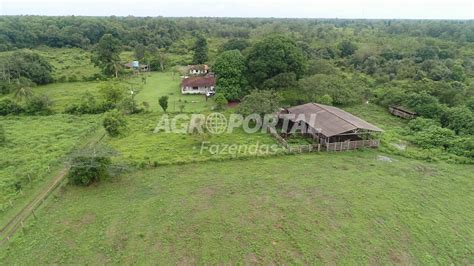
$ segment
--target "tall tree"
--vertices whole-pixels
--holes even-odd
[[[231,51],[226,51],[220,54],[218,58],[217,58],[213,67],[214,72],[217,74],[217,90],[224,95],[227,100],[234,100],[240,98],[242,95],[242,91],[247,84],[245,76],[244,76],[246,67],[244,58],[241,53],[237,50],[229,50]]]
[[[194,52],[193,61],[194,64],[205,64],[208,59],[208,46],[207,41],[205,37],[201,35],[198,35],[193,49]]]
[[[340,51],[341,57],[346,57],[351,55],[354,54],[357,49],[357,46],[351,42],[347,40],[345,40],[338,44],[338,48]]]
[[[305,71],[306,67],[306,61],[301,50],[291,38],[280,35],[271,35],[252,47],[246,59],[248,72],[247,74],[250,84],[255,87],[259,87],[267,80],[279,74],[292,72],[296,74],[297,78],[301,77]]]
[[[8,59],[7,68],[9,72],[9,77],[15,79],[26,78],[37,84],[45,84],[49,83],[53,81],[52,74],[53,67],[49,63],[45,58],[36,53],[29,51],[17,51],[12,54]]]
[[[104,34],[94,50],[94,54],[92,58],[92,62],[97,66],[100,67],[105,75],[115,75],[115,77],[118,77],[118,73],[120,68],[120,57],[119,57],[121,50],[121,46],[119,41],[110,34]]]

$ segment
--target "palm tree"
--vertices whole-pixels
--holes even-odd
[[[14,90],[14,96],[17,101],[21,102],[21,101],[30,99],[33,95],[33,92],[31,87],[32,83],[31,81],[27,80],[18,80],[17,83],[17,85]]]

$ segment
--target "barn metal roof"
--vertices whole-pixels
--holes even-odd
[[[351,114],[336,107],[313,103],[309,103],[292,107],[287,109],[290,114],[297,115],[292,119],[294,122],[303,121],[313,128],[319,131],[319,132],[327,137],[333,136],[359,129],[377,132],[382,132],[383,130]],[[310,114],[315,114],[315,118],[311,119]],[[290,117],[283,114],[282,117]]]

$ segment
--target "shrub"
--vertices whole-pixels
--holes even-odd
[[[446,112],[445,111],[441,117],[441,122],[442,126],[451,129],[460,135],[465,135],[474,134],[474,115],[472,111],[468,108],[463,106],[448,108]]]
[[[52,102],[48,96],[44,95],[37,95],[39,96],[34,96],[30,99],[27,102],[26,108],[25,108],[27,113],[29,114],[40,115],[48,115],[53,113],[52,109],[51,108],[53,103]]]
[[[327,94],[326,94],[322,96],[317,99],[318,102],[322,104],[328,105],[332,105],[333,104],[333,100],[331,96]]]
[[[438,122],[432,119],[423,118],[421,117],[417,117],[417,118],[412,120],[408,123],[408,127],[414,132],[419,132],[427,129],[433,126],[440,126]]]
[[[5,131],[2,124],[1,126],[0,124],[0,145],[4,144],[6,141],[6,136]]]
[[[147,111],[148,112],[150,107],[149,103],[145,101],[144,102],[143,100],[142,105],[146,112]]]
[[[72,156],[70,160],[70,169],[68,173],[68,177],[72,184],[86,186],[104,179],[109,177],[109,167],[111,163],[111,156],[114,156],[114,151],[109,148],[101,146],[95,147],[89,147],[76,152]]]
[[[78,80],[77,76],[74,74],[72,74],[72,75],[68,77],[68,82],[77,82]]]
[[[138,113],[142,111],[143,110],[139,108],[139,106],[134,99],[130,98],[124,98],[120,104],[119,108],[126,114],[131,114]]]
[[[3,82],[0,82],[0,94],[7,94],[13,91],[15,86],[12,84],[5,81],[1,81]]]
[[[89,92],[85,92],[81,97],[78,104],[74,104],[66,107],[65,112],[71,114],[97,114],[114,108],[115,107],[107,104],[108,103],[99,104],[96,100],[95,96],[93,95]]]
[[[7,115],[12,114],[14,115],[22,113],[24,111],[22,107],[14,101],[10,99],[6,98],[0,101],[0,115]]]
[[[448,152],[455,154],[459,156],[462,156],[470,158],[474,158],[474,137],[472,136],[468,136],[466,137],[462,137],[458,138],[451,142],[451,143],[448,149]]]
[[[125,90],[122,85],[118,84],[107,84],[100,87],[100,91],[104,98],[105,102],[108,102],[115,106],[116,105],[125,97],[124,92]]]
[[[226,98],[223,93],[217,93],[215,96],[215,101],[216,105],[215,109],[218,110],[224,110],[228,102]]]
[[[123,132],[127,127],[127,123],[124,116],[120,112],[116,111],[112,111],[108,113],[107,113],[103,121],[103,126],[109,136],[114,137],[118,136],[123,133]]]
[[[439,104],[438,99],[424,91],[420,93],[413,92],[409,94],[405,97],[406,99],[405,104],[419,114],[426,117],[431,118],[438,118],[443,114],[444,110],[443,106]]]
[[[437,126],[432,126],[424,130],[417,132],[414,137],[414,142],[421,147],[426,148],[448,148],[450,143],[455,139],[455,133],[451,130],[446,128],[442,128]]]
[[[86,186],[92,183],[97,182],[109,176],[108,174],[107,167],[111,162],[110,158],[102,157],[83,156],[74,158],[73,162],[73,166],[70,168],[68,176],[69,179],[73,184]]]
[[[163,96],[159,98],[159,104],[163,110],[165,113],[168,107],[168,96]]]

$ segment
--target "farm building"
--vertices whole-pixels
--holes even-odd
[[[305,104],[284,109],[278,114],[279,122],[286,134],[302,134],[310,137],[324,149],[331,151],[349,150],[366,147],[378,147],[380,142],[379,137],[382,130],[375,126],[351,114],[336,107],[313,103]],[[298,131],[293,130],[298,127]]]
[[[399,106],[390,106],[389,109],[390,113],[396,116],[407,119],[412,119],[416,117],[416,112],[411,111]]]
[[[185,78],[182,80],[181,87],[182,94],[206,94],[209,92],[214,92],[216,81],[215,77],[211,75],[207,75],[209,76],[201,76],[191,77]]]
[[[205,75],[209,73],[209,69],[208,65],[202,64],[204,65],[188,65],[187,68],[187,74],[196,76],[197,75]]]
[[[139,61],[131,61],[133,62],[129,62],[123,65],[127,69],[132,69],[136,71],[139,71],[144,72],[148,71],[148,65],[144,64],[140,64]]]

